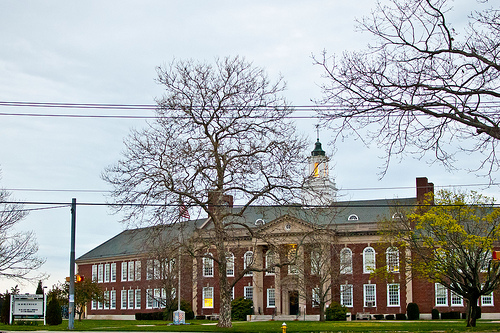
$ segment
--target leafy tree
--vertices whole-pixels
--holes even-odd
[[[86,305],[93,300],[100,302],[109,302],[110,300],[104,298],[104,295],[100,285],[96,282],[91,279],[82,279],[84,280],[75,284],[75,311],[78,315],[78,320],[81,321],[83,313],[85,312]],[[69,296],[69,286],[67,283],[65,287],[65,291]]]
[[[52,293],[53,294],[50,294],[47,306],[46,321],[47,325],[58,325],[62,323],[62,317],[61,306],[57,297],[56,294]]]
[[[258,268],[250,265],[230,282],[226,277],[228,245],[231,232],[240,224],[234,217],[242,215],[249,205],[290,203],[298,195],[302,182],[302,166],[305,143],[295,134],[295,127],[288,118],[292,111],[280,95],[284,88],[282,80],[271,83],[263,70],[238,57],[217,59],[214,64],[198,63],[194,61],[175,61],[165,68],[158,68],[158,82],[165,87],[165,95],[158,101],[157,118],[146,129],[132,132],[126,141],[126,149],[121,160],[116,165],[106,169],[102,177],[114,187],[113,195],[128,223],[148,221],[156,225],[172,224],[180,221],[179,205],[198,208],[195,214],[207,214],[211,225],[210,237],[205,238],[198,251],[190,251],[193,255],[206,256],[210,248],[215,250],[210,256],[215,263],[219,278],[220,306],[219,327],[231,327],[231,292],[233,285],[249,271]],[[238,211],[224,209],[229,194],[242,205]]]
[[[500,101],[500,62],[498,56],[500,49],[500,11],[495,8],[473,13],[470,17],[469,25],[461,32],[455,30],[448,17],[451,7],[451,0],[392,0],[378,3],[372,15],[358,22],[360,29],[371,34],[376,42],[363,51],[345,53],[338,59],[330,58],[324,53],[322,58],[316,57],[316,63],[322,66],[327,81],[323,86],[324,98],[319,102],[330,108],[320,113],[331,127],[341,135],[352,133],[359,135],[361,129],[367,129],[366,133],[360,134],[369,142],[376,142],[386,150],[385,174],[391,158],[409,153],[422,157],[427,152],[432,152],[435,159],[453,169],[455,153],[478,151],[485,157],[479,161],[478,169],[485,169],[490,177],[499,169],[500,165],[496,151],[500,137],[500,114],[498,110]]]
[[[38,280],[42,275],[34,276],[30,276],[29,274],[39,269],[46,260],[37,256],[38,247],[34,233],[23,231],[14,232],[13,230],[17,223],[24,219],[28,213],[21,204],[13,202],[8,191],[0,189],[0,276],[17,280]]]
[[[500,263],[491,260],[493,247],[500,239],[500,209],[494,206],[494,200],[474,192],[468,193],[454,193],[447,191],[440,191],[435,198],[428,196],[424,207],[419,207],[413,212],[407,215],[401,214],[399,218],[384,221],[384,231],[391,241],[403,247],[407,247],[411,254],[405,258],[406,269],[412,270],[430,281],[439,283],[450,290],[463,297],[467,302],[467,326],[473,328],[476,324],[478,299],[483,295],[488,295],[500,286]]]

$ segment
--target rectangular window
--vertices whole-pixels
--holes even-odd
[[[121,265],[121,281],[127,281],[127,275],[128,271],[127,266],[127,262],[122,262]]]
[[[129,261],[128,264],[128,281],[134,281],[135,270],[134,269],[134,263],[133,261]]]
[[[400,306],[400,285],[398,284],[388,284],[387,287],[387,292],[388,306]]]
[[[116,263],[111,263],[110,270],[111,268],[111,276],[110,278],[111,282],[116,282]]]
[[[213,259],[204,257],[206,258],[203,258],[203,276],[206,277],[213,277],[213,268],[214,262],[213,264]]]
[[[451,305],[454,306],[463,306],[463,297],[460,295],[452,291],[451,292]]]
[[[376,285],[374,284],[365,284],[364,287],[364,307],[376,307]]]
[[[111,290],[110,293],[110,309],[116,309],[116,290]]]
[[[99,264],[98,267],[98,283],[102,283],[103,282],[104,272],[103,273],[104,269],[104,265],[103,264]]]
[[[245,299],[249,299],[252,300],[253,298],[253,287],[251,286],[245,286],[244,289],[244,297]]]
[[[135,304],[134,299],[134,290],[130,289],[129,291],[128,289],[128,309],[133,309]]]
[[[110,309],[110,292],[111,291],[108,290],[104,291],[104,309]]]
[[[320,303],[319,290],[319,288],[313,288],[312,291],[312,306],[315,307],[319,307]]]
[[[104,282],[110,282],[110,264],[108,263],[109,264],[105,264],[104,269]]]
[[[149,309],[153,308],[153,290],[151,289],[147,289],[146,292],[146,308]]]
[[[91,305],[91,309],[93,310],[97,309],[97,302],[96,300],[92,300]]]
[[[127,307],[127,290],[121,290],[121,309],[126,309]]]
[[[213,287],[204,287],[203,290],[203,308],[213,308]]]
[[[448,292],[447,288],[442,285],[436,282],[435,287],[435,302],[436,306],[448,306]]]
[[[154,261],[153,259],[153,277],[156,281],[157,280],[161,279],[161,265],[160,260],[155,259]]]
[[[274,252],[270,250],[266,254],[266,259],[265,257],[266,263],[266,275],[274,275],[275,273],[275,252]]]
[[[231,277],[235,276],[234,275],[234,256],[231,252],[231,254],[228,254],[226,258],[227,259],[226,264],[226,276]]]
[[[153,264],[153,260],[147,260],[146,265],[146,279],[148,280],[152,280],[153,278],[153,271],[154,273]]]
[[[136,289],[135,292],[135,307],[136,309],[140,309],[141,307],[141,291],[140,289]]]
[[[493,293],[491,293],[487,295],[482,295],[481,298],[481,306],[493,306]]]
[[[269,288],[271,289],[267,289],[267,307],[270,308],[275,308],[275,289],[273,288]]]
[[[135,264],[135,279],[136,281],[140,281],[141,279],[141,261],[136,261]]]
[[[103,308],[103,302],[102,301],[98,301],[98,306],[97,304],[98,310],[102,310]]]
[[[161,293],[160,289],[154,289],[153,307],[154,308],[158,308],[160,307]]]
[[[98,280],[98,266],[96,265],[92,265],[92,280],[93,282],[97,282]]]
[[[348,307],[352,307],[353,305],[353,285],[347,284],[345,285],[340,285],[340,295],[341,305]]]

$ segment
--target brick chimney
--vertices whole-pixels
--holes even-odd
[[[428,181],[427,177],[417,177],[416,180],[416,195],[417,201],[419,204],[423,204],[425,199],[425,195],[430,192],[430,193],[434,193],[434,184],[429,182]]]
[[[233,196],[231,195],[220,195],[222,194],[216,191],[210,191],[208,194],[208,210],[213,213],[216,208],[221,207],[232,208],[233,206]]]

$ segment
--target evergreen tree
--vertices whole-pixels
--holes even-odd
[[[44,293],[42,283],[42,281],[40,280],[37,287],[36,291],[36,295],[37,294],[43,295]]]
[[[7,291],[3,296],[1,313],[0,314],[0,321],[4,324],[9,324],[10,314],[10,293]]]
[[[51,294],[50,299],[48,302],[47,308],[46,319],[46,323],[49,325],[58,325],[62,323],[62,320],[61,307],[57,298],[54,294]]]

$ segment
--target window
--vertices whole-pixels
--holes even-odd
[[[97,302],[96,300],[92,300],[91,305],[91,309],[93,310],[97,309]]]
[[[343,274],[352,274],[353,267],[352,266],[352,251],[348,248],[343,248],[340,253],[340,273]]]
[[[148,280],[152,280],[153,278],[154,269],[153,268],[153,260],[149,259],[151,260],[147,260],[146,265],[146,279]]]
[[[275,252],[271,250],[269,250],[268,252],[267,250],[265,261],[266,259],[266,275],[274,275],[275,273],[275,268],[274,266],[276,262],[275,259]]]
[[[271,289],[267,289],[267,307],[270,308],[274,308],[275,306],[275,289],[273,288],[269,288]]]
[[[103,280],[104,274],[104,266],[103,264],[99,264],[98,267],[98,283],[102,283],[104,279]]]
[[[214,263],[213,259],[208,257],[204,257],[203,260],[203,276],[208,277],[213,277],[213,269]],[[211,256],[210,254],[206,254],[206,256]]]
[[[244,297],[245,299],[249,299],[252,300],[253,298],[253,287],[251,286],[245,286],[244,289]]]
[[[135,309],[140,309],[141,307],[141,291],[140,289],[136,289],[135,292]]]
[[[246,269],[251,267],[253,263],[253,252],[251,251],[247,251],[244,256],[244,269]],[[245,273],[245,276],[252,276],[252,271],[248,271],[250,272]]]
[[[349,214],[348,221],[358,221],[359,219],[357,215],[355,214],[351,214],[350,216]]]
[[[297,249],[295,245],[289,249],[288,254],[288,262],[289,260],[290,264],[288,264],[288,274],[292,274],[295,275],[299,273],[297,267],[295,263],[297,259]]]
[[[110,270],[111,268],[111,272],[110,281],[112,282],[116,282],[116,263],[111,263]]]
[[[436,282],[435,287],[435,302],[436,306],[448,306],[448,292],[447,288],[442,285]]]
[[[320,301],[319,292],[319,288],[313,288],[312,291],[312,306],[315,307],[319,307]]]
[[[121,290],[121,309],[126,309],[127,307],[127,290]]]
[[[134,281],[135,270],[134,269],[134,263],[135,262],[131,261],[129,262],[128,263],[128,280],[130,281]]]
[[[153,262],[153,279],[158,280],[161,278],[161,264],[160,260],[156,259],[154,259]]]
[[[135,305],[134,298],[135,293],[134,290],[130,289],[129,291],[128,289],[128,307],[129,309],[133,309]]]
[[[317,251],[312,251],[311,254],[311,274],[313,275],[317,275],[320,273],[321,269],[321,256],[319,252]]]
[[[136,261],[135,264],[135,279],[136,281],[140,281],[141,279],[141,261]]]
[[[491,294],[483,295],[481,297],[481,306],[493,306],[493,293],[489,293]]]
[[[104,291],[104,296],[103,294],[104,300],[104,309],[109,309],[110,307],[110,292],[111,291],[108,290]]]
[[[161,290],[157,288],[155,289],[154,289],[153,306],[153,308],[159,308],[161,304]]]
[[[226,256],[226,275],[231,277],[234,276],[234,254],[232,253],[228,253]]]
[[[387,289],[387,294],[388,306],[400,306],[400,284],[396,284],[392,283],[394,284],[388,284]]]
[[[146,292],[146,308],[149,309],[153,308],[153,290],[151,289],[147,289]]]
[[[393,247],[389,247],[386,251],[386,263],[388,272],[396,273],[399,272],[399,251],[397,248]]]
[[[128,273],[127,266],[127,262],[122,262],[121,265],[121,281],[127,281],[127,271]]]
[[[110,293],[110,309],[116,309],[116,290],[111,290]]]
[[[105,264],[104,269],[104,282],[110,282],[110,264]]]
[[[451,305],[454,306],[463,306],[463,298],[462,296],[458,294],[453,291],[451,291]]]
[[[213,308],[213,287],[204,287],[203,290],[203,308]]]
[[[98,266],[96,265],[92,265],[92,280],[93,282],[97,282],[98,280]]]
[[[366,247],[363,251],[363,272],[366,273],[372,273],[375,269],[375,250],[371,247]]]
[[[375,307],[376,305],[376,285],[374,284],[365,284],[364,287],[364,307]]]
[[[352,307],[353,305],[353,286],[349,284],[344,284],[346,285],[340,285],[340,299],[341,305],[348,307]]]

